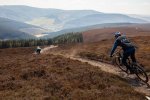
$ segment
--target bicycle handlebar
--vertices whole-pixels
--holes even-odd
[[[117,50],[112,56],[112,57],[116,55],[117,54],[122,52],[122,49],[121,48]]]

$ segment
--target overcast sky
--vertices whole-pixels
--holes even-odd
[[[74,10],[87,9],[96,10],[101,12],[114,13],[134,14],[149,15],[150,15],[150,0],[0,0],[0,5],[26,5],[35,7],[46,8],[55,8],[69,10]]]

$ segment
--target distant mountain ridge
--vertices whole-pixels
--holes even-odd
[[[58,31],[64,29],[73,28],[82,26],[86,26],[98,24],[109,23],[143,23],[147,21],[136,18],[133,18],[126,15],[120,14],[114,14],[104,13],[92,10],[64,10],[48,8],[47,9],[41,8],[37,8],[26,6],[0,6],[0,17],[2,17],[19,21],[24,22],[35,25],[45,28],[48,28],[53,31]],[[44,24],[41,20],[40,22],[41,18],[46,18],[44,19],[49,21],[47,22],[46,20]],[[45,24],[45,27],[44,25]]]
[[[99,24],[107,24],[110,26],[111,22],[112,24],[117,23],[147,23],[147,21],[143,19],[137,18],[133,18],[133,17],[122,14],[114,14],[104,13],[92,10],[64,10],[48,8],[38,8],[26,6],[21,6],[15,5],[17,6],[0,6],[0,17],[9,19],[17,21],[17,23],[12,27],[22,32],[30,34],[43,33],[45,33],[44,29],[46,29],[47,33],[51,33],[54,35],[51,37],[55,36],[55,33],[57,33],[56,35],[62,34],[63,33],[58,33],[62,30],[70,30],[70,33],[72,30],[70,29],[75,29],[77,28],[91,26]],[[24,23],[25,26],[25,24],[30,28],[26,28],[23,26],[24,28],[20,28],[22,25],[19,23]],[[4,27],[8,27],[10,25],[8,24]],[[10,26],[12,23],[11,21]],[[33,27],[34,25],[34,29]]]
[[[71,26],[72,24],[72,27],[79,26],[86,26],[98,24],[111,23],[146,23],[147,21],[140,19],[130,17],[125,15],[119,14],[95,14],[91,15],[85,16],[79,19],[76,19],[68,22],[66,25],[70,25]]]
[[[19,22],[5,18],[1,18],[0,16],[0,39],[19,39],[23,38],[21,39],[30,38],[35,38],[32,34],[28,34],[29,31],[27,32],[22,31],[21,29],[27,30],[26,29],[34,28],[38,29],[40,27],[38,27],[31,25]]]
[[[127,15],[134,18],[137,18],[145,20],[149,22],[150,22],[150,15],[140,15],[132,14]]]
[[[135,29],[139,29],[148,30],[149,32],[150,28],[150,23],[146,23],[140,24],[142,23],[138,24],[140,23],[108,23],[104,24],[99,24],[82,27],[76,28],[65,29],[57,32],[53,32],[47,33],[45,34],[49,34],[49,35],[42,37],[45,38],[53,38],[54,37],[62,34],[74,32],[74,33],[78,32],[82,32],[81,33],[85,31],[99,29],[103,29],[107,28],[105,29],[112,28],[119,28],[126,27],[131,28],[131,27]]]
[[[87,15],[100,13],[101,12],[97,12],[92,10],[67,10],[51,9],[47,9],[37,8],[25,6],[0,6],[0,17],[6,18],[22,22],[27,22],[25,23],[36,25],[44,28],[48,28],[48,26],[50,30],[57,31],[57,27],[59,30],[63,29],[63,25],[67,22],[74,19],[82,17]],[[44,22],[39,23],[41,22],[40,21],[35,24],[33,21],[36,19],[37,21],[41,19],[42,18],[44,18],[50,21],[51,20],[53,21],[54,19],[54,22],[49,22],[49,25],[47,25],[47,22],[45,22],[46,26],[40,24]],[[58,28],[59,27],[61,28]]]

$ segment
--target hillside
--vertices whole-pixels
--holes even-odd
[[[7,28],[3,28],[1,29],[0,27],[0,40],[4,40],[17,39],[23,39],[36,38],[33,36],[28,34],[17,30],[10,29],[8,30]]]
[[[73,32],[82,32],[86,35],[87,32],[87,35],[91,33],[92,36],[92,33],[94,37],[95,34],[99,34],[97,33],[93,33],[95,32],[93,31],[98,29],[100,31],[105,28],[107,32],[107,29],[114,28],[116,28],[116,32],[117,30],[117,29],[125,27],[127,28],[130,27],[134,29],[135,30],[137,28],[142,28],[144,30],[148,30],[150,29],[150,25],[149,23],[145,24],[140,23],[142,24],[136,23],[107,23],[103,24],[99,24],[87,26],[83,26],[78,28],[74,28],[66,29],[59,31],[55,32],[51,32],[45,33],[49,35],[46,36],[42,38],[46,38],[48,37],[52,38],[62,34]]]
[[[28,34],[19,30],[19,27],[27,27],[27,25],[21,24],[18,23],[4,18],[0,18],[0,39],[4,40],[11,39],[19,39],[23,38],[21,39],[25,38],[23,39],[28,38],[34,38],[34,36]]]
[[[150,16],[148,15],[144,15],[146,16],[142,15],[132,14],[127,15],[132,17],[141,19],[146,20],[149,22],[150,22]]]
[[[68,10],[52,9],[48,9],[38,8],[26,6],[21,6],[15,5],[17,6],[0,6],[0,17],[6,18],[18,21],[23,22],[34,25],[39,26],[46,29],[49,29],[50,33],[52,31],[57,31],[63,29],[64,25],[67,21],[82,17],[88,15],[92,14],[96,14],[101,13],[91,10]]]
[[[45,32],[47,31],[43,31],[45,30],[41,28],[36,26],[31,25],[16,21],[5,18],[1,18],[0,16],[0,39],[14,39],[29,38],[33,38],[35,37],[31,35],[33,35],[44,32]]]
[[[150,24],[128,24],[130,25],[119,27],[108,27],[93,29],[86,31],[83,32],[84,42],[94,42],[106,39],[110,39],[114,37],[113,34],[114,32],[118,32],[119,31],[125,35],[129,37],[144,36],[150,36]]]
[[[92,66],[86,63],[82,63],[78,61],[69,59],[70,58],[65,58],[62,56],[57,56],[49,54],[45,54],[38,56],[31,55],[34,49],[34,48],[12,48],[10,49],[1,49],[0,52],[0,98],[4,100],[7,99],[45,99],[43,100],[49,99],[53,100],[60,99],[68,99],[77,100],[75,99],[82,100],[100,100],[98,99],[105,100],[109,100],[113,98],[113,99],[118,100],[141,100],[145,98],[144,95],[133,90],[133,88],[129,86],[126,80],[119,77],[115,75],[108,73],[102,71],[97,67]]]
[[[133,18],[126,15],[120,14],[108,14],[105,13],[101,14],[94,14],[85,16],[78,19],[73,20],[66,23],[65,27],[69,27],[67,26],[73,27],[77,27],[86,26],[98,24],[107,23],[143,23],[147,22],[147,21],[136,18]]]
[[[49,18],[53,18],[58,21],[61,20],[59,21],[65,20],[72,18],[72,19],[77,18],[91,14],[93,14],[100,13],[92,10],[68,10],[54,9],[50,8],[46,9],[42,8],[38,8],[27,6],[19,5],[21,6],[17,5],[10,5],[8,6],[0,6],[0,8],[2,12],[0,12],[0,16],[6,18],[4,17],[11,19],[18,20],[22,22],[23,21],[30,21],[35,18],[45,17]],[[14,15],[17,14],[19,15]],[[19,19],[17,18],[20,17]]]
[[[114,42],[114,39],[110,38],[112,39],[103,39],[96,42],[88,42],[81,44],[76,44],[64,45],[60,45],[59,48],[56,48],[50,51],[50,53],[56,53],[66,55],[79,56],[85,58],[87,58],[93,60],[109,63],[112,63],[112,59],[109,57],[110,51]],[[138,47],[136,51],[136,57],[139,63],[143,65],[146,69],[149,74],[150,72],[150,61],[149,63],[150,55],[150,36],[138,36],[134,37],[128,37],[132,42],[133,43]]]

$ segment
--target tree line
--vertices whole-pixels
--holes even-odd
[[[20,47],[24,47],[39,46],[50,45],[55,44],[59,44],[74,43],[78,43],[83,42],[83,38],[82,33],[68,33],[66,34],[65,34],[55,37],[51,39],[52,38],[46,39],[29,39],[13,40],[8,40],[2,41],[1,39],[0,44],[0,48],[9,48]]]
[[[52,43],[55,44],[60,44],[73,43],[79,43],[83,42],[83,37],[81,33],[77,32],[78,33],[70,33],[61,35],[56,37],[52,39]]]

